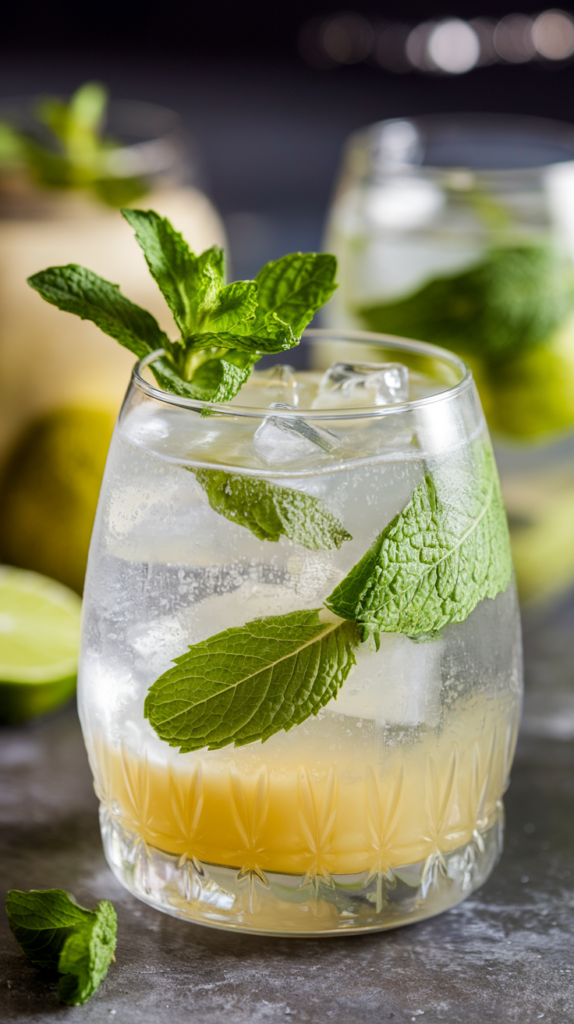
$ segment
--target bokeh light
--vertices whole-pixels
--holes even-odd
[[[532,41],[537,52],[541,57],[554,61],[566,60],[574,54],[574,18],[566,12],[557,9],[545,11],[535,19],[532,28]]]
[[[478,16],[467,21],[457,17],[430,19],[415,25],[399,21],[372,21],[357,12],[345,11],[326,17],[316,17],[307,21],[300,32],[299,51],[307,63],[319,68],[356,64],[364,61],[395,74],[414,72],[459,75],[497,63],[522,65],[532,61],[565,63],[574,57],[574,15],[560,9],[550,9],[533,16],[521,13],[508,14],[500,20],[487,16]]]
[[[467,72],[477,65],[480,57],[480,42],[477,33],[469,23],[457,18],[440,21],[434,28],[429,37],[427,47],[428,55],[437,69],[446,73],[461,74]]]
[[[505,61],[511,63],[524,63],[530,61],[535,56],[535,48],[532,39],[532,18],[522,14],[511,14],[502,19],[496,27],[494,35],[494,46],[499,56]]]

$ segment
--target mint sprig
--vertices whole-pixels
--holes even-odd
[[[148,192],[148,186],[141,178],[132,176],[118,176],[111,168],[109,156],[118,148],[118,143],[102,133],[108,101],[108,90],[99,82],[87,82],[76,90],[68,102],[49,96],[39,97],[35,104],[35,115],[39,130],[35,132],[20,130],[8,123],[0,123],[0,166],[25,165],[36,183],[47,188],[66,189],[87,189],[108,205],[118,207],[133,201]]]
[[[61,1001],[70,1005],[82,1005],[94,993],[106,975],[110,963],[114,958],[117,929],[117,917],[112,904],[105,900],[100,902],[92,912],[83,908],[65,891],[59,889],[26,891],[12,890],[7,894],[6,909],[11,930],[25,955],[38,968],[57,972],[61,975],[58,990]]]
[[[236,395],[262,354],[283,352],[297,344],[304,329],[335,289],[336,260],[332,255],[293,253],[265,265],[254,280],[225,284],[225,260],[223,250],[215,246],[196,256],[168,220],[153,211],[125,209],[121,212],[134,230],[149,269],[169,307],[180,335],[171,341],[150,314],[122,295],[118,287],[79,265],[53,267],[29,277],[28,282],[47,302],[90,321],[140,357],[163,347],[165,356],[150,365],[158,381],[165,389],[187,397],[210,402],[226,402]]]
[[[248,529],[259,539],[276,542],[282,535],[310,550],[326,550],[339,549],[344,541],[353,539],[338,518],[330,511],[322,500],[294,489],[280,486],[258,478],[232,474],[218,470],[198,469],[193,471],[198,482],[206,493],[210,505],[215,511],[236,524]]]
[[[326,624],[324,610],[303,611],[254,620],[241,627],[229,629],[191,647],[149,689],[143,712],[160,738],[184,752],[267,740],[274,732],[300,724],[335,697],[355,663],[354,650],[373,633],[376,643],[381,632],[403,633],[418,643],[435,639],[446,625],[464,621],[480,601],[504,591],[511,579],[512,567],[506,519],[492,451],[478,441],[465,453],[449,459],[425,478],[403,510],[388,524],[365,555],[324,602],[337,619]]]

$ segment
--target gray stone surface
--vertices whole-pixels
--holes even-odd
[[[291,1019],[304,1024],[343,1024],[414,1021],[480,1024],[505,1022],[566,1024],[574,1020],[573,962],[574,928],[574,749],[569,742],[532,737],[522,739],[506,802],[508,822],[506,846],[501,863],[488,883],[459,907],[435,919],[392,932],[362,937],[278,940],[223,933],[167,917],[137,901],[120,887],[105,864],[99,838],[96,802],[75,711],[70,709],[28,728],[0,731],[0,857],[2,888],[65,887],[88,905],[105,896],[115,902],[120,924],[117,960],[98,992],[84,1007],[70,1009],[58,1003],[55,984],[27,964],[10,934],[5,917],[0,914],[0,1020],[52,1024],[58,1021],[125,1024],[220,1024],[270,1024]]]

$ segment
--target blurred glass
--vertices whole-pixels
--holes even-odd
[[[56,124],[65,107],[58,99],[41,100],[47,121],[38,118],[38,99],[22,99],[0,105],[0,250],[0,468],[30,420],[65,406],[105,408],[116,414],[134,357],[92,325],[48,306],[26,285],[26,277],[50,265],[81,263],[120,286],[132,300],[150,310],[168,331],[171,326],[170,317],[129,228],[117,210],[120,205],[151,207],[169,218],[197,252],[225,240],[221,221],[207,197],[194,185],[183,128],[175,112],[149,103],[112,101],[107,109],[105,136],[112,140],[97,153],[99,176],[96,181],[89,147],[81,143],[77,160],[64,169],[46,126],[51,117]],[[19,135],[33,151],[32,158],[17,151]]]
[[[574,242],[574,127],[550,121],[500,116],[464,115],[381,122],[358,133],[349,140],[328,222],[325,248],[338,256],[340,287],[325,313],[329,327],[366,329],[433,342],[457,352],[472,366],[496,448],[510,523],[519,590],[524,604],[548,602],[574,583]]]

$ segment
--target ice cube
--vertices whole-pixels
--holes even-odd
[[[268,415],[254,434],[253,443],[257,455],[268,464],[285,463],[311,457],[320,453],[318,449],[328,453],[334,451],[340,444],[340,439],[330,431],[314,427],[300,417],[283,417]],[[295,406],[286,403],[274,402],[269,408],[280,410],[294,410]]]
[[[319,385],[319,392],[313,403],[312,408],[340,408],[346,406],[377,406],[401,403],[409,399],[409,373],[406,367],[398,363],[361,363],[353,364],[340,362],[332,365],[324,374]]]
[[[286,364],[277,364],[267,369],[253,372],[237,399],[237,404],[249,404],[256,407],[264,407],[268,408],[272,401],[287,401],[296,407],[299,403],[298,386],[294,368]]]

